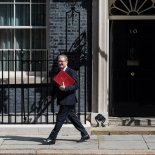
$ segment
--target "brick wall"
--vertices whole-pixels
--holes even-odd
[[[75,44],[79,44],[77,40],[78,39],[80,34],[85,33],[85,41],[85,45],[82,50],[77,52],[85,51],[87,55],[86,60],[91,59],[90,57],[88,58],[88,56],[91,52],[91,45],[88,45],[88,39],[91,40],[91,38],[88,38],[89,34],[88,35],[90,28],[91,30],[91,25],[88,25],[90,21],[87,19],[91,20],[91,18],[88,13],[88,7],[92,8],[91,7],[91,0],[90,1],[80,0],[76,1],[75,9],[73,12],[74,15],[72,16],[71,17],[72,13],[71,3],[69,3],[69,0],[49,0],[49,33],[49,38],[50,68],[53,69],[51,65],[55,64],[53,60],[55,60],[58,54],[64,51],[69,51],[73,49],[73,54],[77,48],[77,46],[72,46]],[[76,71],[78,71],[80,82],[80,89],[77,94],[80,106],[80,112],[84,111],[85,105],[86,103],[87,110],[88,112],[88,105],[91,103],[88,103],[88,98],[91,98],[90,94],[90,92],[88,96],[88,84],[90,84],[91,80],[89,79],[91,79],[90,75],[88,77],[88,69],[90,74],[91,71],[91,64],[88,66],[87,62],[85,65],[81,65],[82,63],[75,60],[73,61],[72,61],[70,57],[69,61],[70,61],[74,62],[72,63],[70,67],[74,68],[75,63],[81,67]],[[83,45],[84,40],[79,43]],[[90,50],[87,50],[89,46]],[[90,71],[89,69],[88,67],[90,67]],[[75,59],[76,55],[75,58],[73,55],[74,59]]]

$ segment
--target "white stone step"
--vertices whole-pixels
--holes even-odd
[[[24,125],[26,124],[20,125],[22,124],[18,125],[19,124],[11,125],[13,124],[9,125],[5,125],[1,124],[0,127],[0,133],[1,137],[3,135],[49,135],[54,126],[54,124],[48,124],[50,125],[42,124],[30,124]],[[59,133],[59,135],[65,136],[70,135],[70,136],[73,135],[80,135],[80,132],[76,130],[74,126],[71,124],[64,124],[61,129]],[[91,126],[89,122],[86,122],[86,124],[83,124],[86,129],[90,135],[90,130]]]
[[[151,126],[155,126],[155,118],[151,117],[109,117],[109,125],[124,126],[148,126],[146,127]]]

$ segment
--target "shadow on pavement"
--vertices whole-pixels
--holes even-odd
[[[32,137],[18,136],[0,136],[0,138],[4,140],[5,141],[32,141],[30,142],[34,141],[32,142],[38,142],[42,144],[43,145],[49,145],[44,142],[45,138],[39,137]],[[57,141],[76,141],[77,143],[77,140],[73,139],[64,139],[60,138],[62,139],[58,138]]]

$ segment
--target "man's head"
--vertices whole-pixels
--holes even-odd
[[[66,55],[62,54],[58,56],[58,68],[62,70],[67,66],[68,62],[68,57]]]

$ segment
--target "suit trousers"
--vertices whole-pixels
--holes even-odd
[[[56,140],[56,138],[61,128],[64,123],[64,122],[67,118],[68,116],[68,118],[75,127],[75,128],[81,132],[81,136],[84,136],[88,134],[86,130],[78,118],[74,111],[75,107],[75,105],[60,105],[59,110],[57,117],[55,126],[51,133],[50,132],[49,138],[53,139],[51,140]]]

